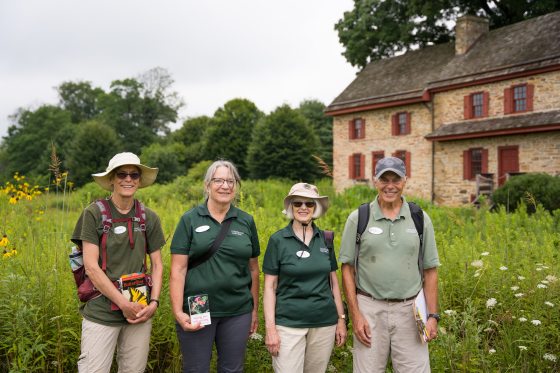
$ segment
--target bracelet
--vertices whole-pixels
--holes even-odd
[[[159,308],[160,304],[160,301],[157,299],[151,299],[149,303],[152,304],[150,303],[155,302],[157,304],[157,308]]]

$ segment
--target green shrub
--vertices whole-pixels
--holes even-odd
[[[542,173],[535,174],[526,174],[514,177],[509,180],[501,187],[494,192],[492,197],[495,204],[505,206],[508,211],[514,211],[523,200],[526,205],[528,212],[535,212],[537,204],[541,204],[547,211],[553,211],[560,208],[560,177]]]

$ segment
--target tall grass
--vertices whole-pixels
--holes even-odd
[[[559,371],[560,313],[559,259],[560,243],[560,211],[551,214],[540,208],[530,216],[522,208],[514,212],[435,207],[424,201],[418,201],[433,219],[442,267],[439,268],[441,321],[439,338],[430,344],[432,371],[439,372],[546,372]],[[79,348],[81,319],[75,289],[67,258],[70,245],[69,238],[81,210],[94,199],[105,196],[105,192],[92,183],[76,192],[51,192],[12,204],[7,195],[0,194],[0,236],[5,234],[9,242],[0,249],[12,254],[0,258],[0,372],[52,372],[75,371]],[[270,235],[288,223],[281,213],[283,199],[291,185],[288,181],[244,181],[237,204],[255,217],[263,255]],[[137,196],[160,215],[166,237],[171,237],[181,213],[201,202],[202,190],[201,181],[184,177],[168,185],[155,185],[139,192]],[[181,364],[168,297],[168,286],[165,280],[161,306],[155,314],[148,371],[161,372],[179,372]],[[362,185],[336,195],[329,179],[318,183],[320,192],[330,197],[331,207],[327,215],[316,222],[321,228],[336,230],[335,245],[337,249],[346,218],[359,204],[373,198],[372,190]],[[246,361],[246,372],[271,372],[271,362],[262,338],[264,331],[261,308],[259,334],[250,340]],[[352,372],[351,338],[343,348],[335,348],[328,371]],[[168,243],[162,250],[165,267],[164,279],[168,280],[170,255]]]

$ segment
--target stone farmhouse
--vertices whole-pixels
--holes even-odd
[[[372,184],[376,161],[385,156],[397,156],[404,160],[409,173],[406,194],[430,200],[437,204],[456,206],[475,202],[480,195],[488,194],[512,176],[522,173],[544,172],[554,175],[560,175],[560,11],[489,31],[488,20],[467,15],[456,22],[456,43],[434,45],[391,58],[370,62],[356,78],[325,110],[333,119],[333,139],[334,184],[338,191],[358,183]]]

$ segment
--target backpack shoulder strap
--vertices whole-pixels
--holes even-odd
[[[140,228],[142,232],[146,233],[146,213],[144,204],[136,199],[135,200],[135,221],[138,222]]]
[[[370,203],[368,202],[360,205],[358,209],[358,218],[356,238],[355,248],[354,269],[355,275],[356,291],[358,288],[359,281],[358,274],[358,269],[359,255],[362,235],[366,229],[369,221],[370,211]]]
[[[423,272],[423,256],[424,252],[423,241],[424,219],[424,214],[422,209],[416,204],[412,202],[408,202],[411,214],[411,216],[418,234],[420,243],[418,261],[418,265],[422,281],[422,283],[424,279]]]
[[[105,273],[107,262],[107,236],[110,229],[112,225],[112,219],[111,210],[107,199],[99,199],[95,202],[100,210],[101,214],[103,227],[103,231],[100,244],[101,249],[102,261],[102,269]]]
[[[324,236],[327,246],[328,249],[330,250],[334,249],[334,231],[326,230],[323,231]]]

